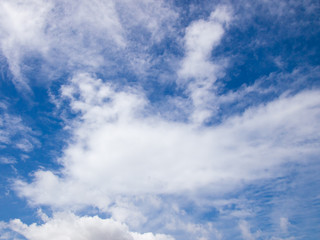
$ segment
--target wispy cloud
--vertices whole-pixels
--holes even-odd
[[[15,159],[12,157],[1,157],[0,159],[0,163],[3,164],[15,164],[16,163],[16,159]]]
[[[251,233],[249,224],[245,221],[241,221],[240,223],[239,221],[239,227],[241,231],[242,236],[244,240],[253,240],[257,239],[258,236],[259,238],[259,232],[252,234],[254,233]]]
[[[214,47],[218,45],[226,29],[224,29],[231,19],[231,10],[226,6],[219,6],[211,14],[208,20],[198,20],[192,23],[186,28],[185,41],[185,47],[186,51],[184,59],[182,60],[181,67],[178,72],[181,83],[187,85],[187,93],[192,100],[193,105],[195,109],[194,113],[191,117],[191,121],[200,124],[212,115],[212,112],[216,109],[212,109],[213,103],[215,99],[214,88],[213,84],[219,76],[223,76],[222,66],[211,61],[211,53]]]
[[[1,51],[7,60],[11,71],[14,76],[13,80],[17,88],[24,92],[31,91],[28,85],[32,84],[27,76],[30,65],[29,56],[33,55],[39,59],[42,64],[37,71],[43,74],[40,82],[53,80],[60,77],[64,71],[75,71],[80,68],[90,71],[96,71],[102,67],[112,71],[114,67],[113,61],[126,61],[122,64],[132,65],[133,70],[141,68],[147,56],[139,50],[146,50],[146,44],[152,45],[152,41],[160,41],[166,33],[164,25],[169,26],[177,15],[162,2],[158,1],[103,1],[97,0],[89,4],[85,1],[76,2],[31,0],[26,2],[16,1],[2,1],[0,13],[1,23]],[[139,47],[141,35],[150,35]],[[130,52],[134,53],[130,59],[126,58]]]
[[[29,152],[36,146],[40,145],[39,141],[35,138],[36,133],[29,127],[26,124],[21,117],[10,113],[8,107],[9,103],[3,103],[0,109],[0,148],[2,149],[13,148],[21,150],[23,152]]]

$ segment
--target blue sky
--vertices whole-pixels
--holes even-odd
[[[320,133],[320,3],[312,0],[205,1],[107,0],[81,1],[47,0],[2,0],[0,4],[0,218],[0,239],[89,239],[140,240],[206,239],[281,240],[316,239],[320,237]]]

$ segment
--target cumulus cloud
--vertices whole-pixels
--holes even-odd
[[[81,74],[74,77],[69,85],[62,88],[62,95],[70,101],[71,108],[80,114],[79,119],[73,123],[73,138],[60,161],[62,169],[59,175],[50,171],[40,170],[35,172],[33,182],[27,183],[19,180],[15,182],[15,188],[20,195],[26,197],[32,204],[42,204],[58,207],[79,207],[92,205],[106,211],[114,196],[118,194],[128,195],[145,194],[181,194],[203,188],[218,193],[229,191],[240,184],[263,178],[276,176],[276,172],[268,170],[274,169],[289,161],[299,162],[307,156],[314,156],[319,153],[317,142],[320,136],[313,130],[318,128],[320,104],[317,91],[307,91],[291,96],[283,96],[272,102],[249,109],[241,115],[232,117],[219,126],[201,128],[189,123],[168,121],[158,116],[150,115],[147,110],[148,102],[142,94],[133,89],[115,91],[112,85],[106,83],[87,74]]]
[[[147,233],[142,234],[134,232],[130,232],[126,225],[111,219],[104,219],[97,216],[90,217],[88,216],[79,217],[71,213],[61,212],[63,213],[57,213],[51,218],[47,218],[43,224],[33,224],[29,225],[25,224],[19,219],[11,220],[6,226],[2,226],[2,228],[6,228],[20,234],[30,240],[41,240],[45,239],[52,240],[68,239],[73,240],[86,240],[90,239],[103,240],[107,239],[118,240],[171,240],[175,239],[168,235]],[[7,231],[7,237],[11,233]]]

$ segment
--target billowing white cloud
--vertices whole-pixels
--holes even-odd
[[[61,240],[65,239],[76,240],[103,240],[107,239],[118,240],[171,240],[175,239],[168,235],[147,233],[142,234],[134,232],[130,232],[126,225],[111,219],[103,219],[97,216],[90,217],[86,216],[80,217],[70,213],[62,212],[64,213],[57,213],[51,218],[47,218],[43,224],[33,224],[29,225],[22,223],[20,219],[11,220],[6,226],[2,226],[20,234],[30,240]],[[9,236],[9,232],[5,233]]]
[[[307,157],[319,154],[318,142],[320,135],[315,131],[319,126],[320,99],[318,91],[307,91],[291,96],[283,96],[270,103],[249,109],[241,115],[231,117],[218,126],[208,127],[199,127],[189,123],[168,121],[148,113],[148,102],[142,94],[133,89],[115,91],[112,86],[87,74],[79,74],[72,79],[70,84],[62,88],[62,95],[70,100],[70,107],[80,114],[79,119],[72,124],[74,130],[73,137],[60,160],[62,169],[59,175],[52,171],[40,170],[34,173],[34,180],[30,183],[16,181],[15,188],[20,195],[28,198],[31,203],[48,205],[58,208],[78,208],[84,206],[95,206],[106,212],[115,195],[158,194],[183,194],[189,191],[195,191],[205,188],[217,193],[226,192],[244,183],[259,179],[276,176],[281,173],[281,165],[290,161],[298,162]],[[114,209],[115,214],[119,214],[120,209]]]

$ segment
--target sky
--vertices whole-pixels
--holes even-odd
[[[17,240],[227,240],[320,240],[320,2],[316,0],[224,0],[185,0],[0,0],[0,239]]]

